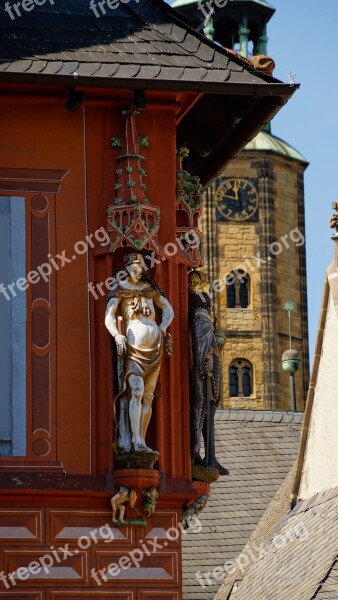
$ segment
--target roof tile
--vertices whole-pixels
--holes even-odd
[[[203,574],[236,558],[245,545],[296,459],[297,455],[301,424],[291,429],[285,412],[278,411],[278,421],[274,421],[275,411],[259,411],[259,417],[266,419],[258,421],[256,411],[244,411],[223,410],[216,412],[215,420],[217,455],[219,462],[229,469],[230,474],[219,479],[212,487],[212,493],[207,505],[199,517],[203,527],[200,533],[189,532],[183,538],[183,570],[184,600],[213,600],[221,582],[213,580],[211,585],[202,586],[196,577],[197,573]]]
[[[186,83],[220,84],[229,81],[242,83],[267,84],[266,75],[254,74],[252,69],[231,53],[209,41],[200,34],[189,28],[178,13],[159,0],[130,0],[128,4],[120,3],[115,11],[105,8],[105,13],[97,19],[89,3],[76,0],[60,0],[53,4],[47,2],[41,6],[35,5],[33,13],[25,12],[19,20],[11,21],[4,8],[0,5],[0,70],[4,80],[6,71],[17,75],[20,82],[31,73],[35,75],[34,81],[53,80],[56,84],[60,79],[71,78],[75,69],[79,75],[77,84],[81,85],[81,78],[93,77],[98,84],[102,78],[106,85],[112,85],[114,78],[165,81],[169,78],[180,83],[187,89]],[[272,78],[268,78],[269,83],[280,83]],[[100,66],[108,63],[111,68]],[[176,79],[177,68],[181,69]]]

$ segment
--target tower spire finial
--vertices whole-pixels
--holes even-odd
[[[337,269],[338,267],[338,214],[338,201],[332,203],[332,208],[335,212],[335,214],[331,216],[330,221],[330,227],[335,230],[333,235],[331,239],[335,242],[334,257],[334,262]]]
[[[332,239],[337,240],[338,238],[338,201],[332,203],[332,209],[336,211],[336,213],[335,214],[331,216],[330,222],[330,226],[331,228],[336,230],[333,236],[332,235]]]

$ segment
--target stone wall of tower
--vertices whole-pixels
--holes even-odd
[[[223,174],[224,178],[234,177],[253,180],[259,195],[259,218],[257,222],[236,222],[216,219],[215,193],[220,181],[216,182],[206,196],[207,208],[204,219],[206,265],[213,285],[215,315],[219,317],[219,326],[224,330],[227,339],[223,355],[223,408],[290,409],[289,375],[284,373],[281,366],[282,353],[289,347],[288,328],[288,314],[284,308],[285,301],[292,300],[295,306],[292,316],[292,346],[301,354],[302,362],[300,370],[296,375],[296,392],[299,410],[303,408],[308,384],[308,346],[305,247],[302,243],[304,232],[304,209],[303,176],[305,165],[298,161],[275,154],[253,151],[243,151],[231,164]],[[250,361],[253,368],[253,388],[250,398],[229,396],[229,367],[232,361],[240,358]],[[226,276],[235,269],[242,269],[250,275],[250,296],[248,308],[227,308],[227,297]]]
[[[279,359],[289,346],[288,331],[288,314],[284,307],[284,303],[290,299],[296,304],[291,317],[292,347],[298,351],[303,359],[299,372],[295,374],[296,382],[296,395],[299,402],[299,408],[304,408],[308,384],[308,347],[307,308],[306,297],[304,302],[304,286],[306,290],[306,267],[303,263],[305,259],[305,245],[304,216],[304,201],[302,193],[303,179],[302,171],[297,163],[281,159],[274,161],[274,167],[276,175],[276,239],[281,240],[283,236],[288,235],[284,242],[290,246],[285,248],[282,241],[283,250],[278,256],[276,262],[276,274],[278,306],[277,311],[278,351]],[[280,407],[284,409],[289,408],[289,375],[280,369],[279,388]],[[298,227],[301,233],[300,237],[297,231],[292,234],[294,241],[290,240],[290,232]]]

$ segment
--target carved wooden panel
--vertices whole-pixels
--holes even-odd
[[[108,541],[111,537],[110,530],[114,537],[113,541],[109,543],[109,548],[112,544],[122,546],[134,547],[135,543],[135,528],[131,527],[127,527],[119,528],[113,527],[111,520],[111,512],[105,511],[73,510],[54,510],[52,509],[47,512],[47,523],[49,526],[47,535],[48,543],[54,544],[58,543],[76,541],[82,536],[87,536],[91,542],[93,548],[96,544],[108,546]]]
[[[32,550],[4,550],[4,571],[7,573],[12,573],[17,571],[21,567],[26,568],[33,562],[41,561],[42,556],[44,559],[45,568],[39,569],[35,564],[33,573],[32,568],[27,579],[20,581],[18,577],[14,575],[20,586],[36,586],[37,581],[42,585],[49,585],[52,581],[54,586],[63,585],[88,585],[90,579],[87,553],[76,548],[68,548],[70,553],[72,550],[73,556],[64,556],[63,550],[58,552],[59,562],[53,554],[51,548],[46,548],[34,551]],[[25,575],[21,572],[22,579]],[[48,555],[48,559],[44,558]]]
[[[180,591],[174,591],[152,590],[148,590],[146,591],[140,591],[139,596],[139,600],[178,600],[182,597]]]
[[[174,584],[178,584],[179,575],[178,552],[172,552],[160,551],[149,556],[140,549],[134,549],[129,555],[120,551],[111,551],[95,550],[96,569],[98,579],[102,585],[112,585],[112,581],[118,581],[119,585],[125,581],[129,586],[133,582],[146,581],[148,586],[157,585],[161,581],[166,583],[166,585]],[[123,563],[120,562],[123,556]],[[119,565],[123,565],[122,569]],[[102,575],[103,571],[104,577]]]
[[[143,534],[143,539],[155,538],[159,539],[163,545],[176,545],[180,543],[180,538],[177,517],[177,513],[171,511],[157,510],[155,514],[150,520],[149,518]]]
[[[56,370],[55,359],[55,323],[55,282],[56,272],[50,263],[49,258],[55,255],[55,242],[54,238],[55,222],[55,198],[51,195],[36,194],[27,200],[27,272],[34,271],[40,273],[39,280],[29,286],[27,292],[27,298],[29,329],[28,343],[31,347],[31,353],[28,353],[28,396],[31,400],[31,416],[32,430],[28,432],[28,443],[31,456],[44,460],[55,460],[56,456],[55,405],[55,376]]]
[[[2,509],[0,512],[0,542],[12,544],[16,542],[21,543],[25,542],[34,543],[42,543],[42,520],[43,516],[41,511],[37,510],[5,509],[7,510]]]
[[[62,470],[60,463],[56,463],[56,435],[55,379],[56,375],[55,362],[55,272],[52,272],[49,280],[35,272],[37,268],[49,263],[49,258],[53,258],[56,250],[55,237],[55,204],[56,196],[60,189],[62,181],[67,174],[68,170],[30,169],[0,167],[0,191],[15,194],[25,195],[26,201],[26,273],[30,275],[28,288],[26,292],[27,300],[27,455],[19,459],[15,457],[0,457],[0,471],[10,468],[12,471],[25,470],[38,467],[42,471],[51,468],[54,472]]]
[[[27,192],[59,192],[62,180],[69,171],[63,170],[31,169],[0,167],[0,190],[14,192],[22,191]]]
[[[27,591],[13,592],[9,593],[8,591],[1,591],[0,589],[0,599],[7,600],[44,600],[45,598],[45,591]]]
[[[93,590],[89,591],[79,590],[64,590],[66,591],[56,590],[57,591],[51,590],[47,600],[72,600],[76,599],[80,600],[84,599],[93,600],[136,600],[136,592],[132,591],[103,591]]]

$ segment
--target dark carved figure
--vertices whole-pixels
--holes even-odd
[[[144,514],[148,517],[148,518],[154,514],[156,507],[157,500],[159,495],[155,487],[150,487],[152,488],[142,490],[142,493],[144,497],[143,506],[142,506]]]
[[[183,527],[186,531],[191,525],[195,519],[198,519],[200,513],[204,508],[207,502],[208,498],[206,495],[203,495],[196,499],[192,505],[183,508],[182,511],[181,519]]]
[[[197,479],[208,480],[208,473],[203,474],[203,468],[216,470],[216,476],[229,474],[227,470],[218,463],[215,453],[215,443],[214,420],[216,409],[221,404],[222,390],[222,378],[220,352],[224,342],[224,337],[221,332],[215,331],[210,314],[211,304],[210,286],[205,274],[200,271],[193,270],[189,274],[189,317],[191,336],[191,447],[193,466],[193,477]],[[201,440],[202,436],[204,443],[204,459],[200,456]],[[198,466],[202,468],[194,468]]]

